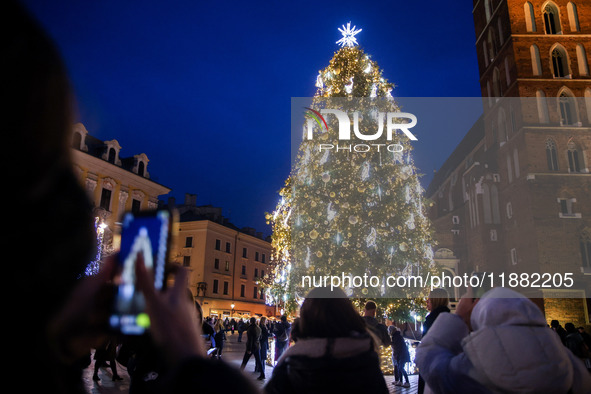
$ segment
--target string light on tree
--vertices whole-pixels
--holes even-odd
[[[273,300],[284,302],[286,310],[297,308],[305,294],[298,289],[294,273],[320,276],[344,272],[362,275],[366,273],[382,278],[405,273],[415,273],[433,270],[431,255],[432,242],[430,224],[425,214],[419,177],[411,156],[412,148],[409,139],[398,133],[392,141],[403,147],[403,151],[384,151],[377,155],[357,153],[318,151],[312,141],[303,140],[299,147],[297,159],[280,193],[281,199],[274,212],[266,216],[273,229],[272,278],[264,285]],[[325,69],[319,71],[315,85],[317,89],[310,110],[320,109],[325,100],[363,101],[370,104],[374,111],[357,113],[349,106],[356,133],[367,135],[375,134],[376,120],[385,120],[384,113],[400,111],[391,93],[394,87],[382,74],[380,67],[359,46],[355,35],[362,31],[349,23],[338,29],[343,37],[336,42],[340,46]],[[409,318],[410,311],[419,310],[424,294],[410,295],[399,289],[396,298],[389,292],[384,299],[384,289],[379,287],[374,294],[363,293],[363,296],[372,296],[381,308],[390,305],[387,312],[391,317]],[[327,127],[314,126],[318,131],[317,137],[323,141],[335,143],[336,119],[332,116]],[[314,124],[313,118],[306,122]]]

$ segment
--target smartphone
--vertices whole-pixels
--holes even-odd
[[[136,281],[135,268],[138,255],[142,254],[146,268],[153,273],[155,289],[160,290],[165,289],[169,258],[169,248],[172,236],[173,212],[165,208],[151,211],[127,212],[122,216],[120,250],[118,256],[117,268],[114,280],[114,298],[112,310],[109,320],[109,324],[111,329],[124,335],[142,335],[150,329],[150,320],[145,307],[145,300],[142,292],[137,288]]]

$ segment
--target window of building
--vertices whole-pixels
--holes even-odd
[[[578,16],[577,8],[575,4],[573,2],[569,2],[567,5],[567,10],[570,28],[571,32],[576,32],[580,31],[579,21]]]
[[[114,164],[115,162],[116,156],[116,152],[114,148],[110,148],[108,154],[108,162]]]
[[[494,30],[490,29],[488,31],[487,41],[488,55],[488,56],[491,63],[492,63],[495,57],[497,52],[496,48],[496,44]]]
[[[506,210],[507,218],[510,219],[512,218],[513,214],[512,204],[511,202],[507,202],[506,206]]]
[[[260,299],[263,300],[264,300],[264,292],[261,288],[260,293]]]
[[[558,198],[558,202],[560,207],[559,218],[581,218],[582,214],[574,212],[574,205],[576,202],[576,198]]]
[[[216,279],[214,279],[213,282],[213,290],[212,290],[214,294],[217,294],[219,289],[219,281]]]
[[[247,248],[243,248],[242,258],[243,256],[243,258],[247,258]]]
[[[542,69],[540,56],[539,47],[535,44],[530,46],[530,51],[532,67],[532,74],[535,76],[541,76],[542,74]]]
[[[549,140],[546,140],[546,152],[548,169],[551,171],[558,171],[559,167],[558,168],[557,151],[555,142],[551,139],[547,139]]]
[[[586,51],[583,45],[581,44],[577,44],[576,49],[576,51],[578,66],[579,75],[584,76],[588,76],[589,74],[589,69],[587,59]]]
[[[536,26],[535,19],[534,8],[531,2],[527,1],[524,5],[524,12],[526,24],[526,28],[527,32],[536,32]]]
[[[258,290],[257,286],[254,286],[253,293],[253,298],[256,299],[258,298]]]
[[[215,246],[215,250],[221,250],[221,241],[220,239],[216,239]]]
[[[264,278],[265,272],[264,270],[261,270],[261,278]]]
[[[217,257],[215,260],[214,258],[214,267],[216,270],[220,268],[220,261]]]
[[[587,124],[591,124],[591,88],[586,88],[584,94],[584,101],[586,110],[587,120]]]
[[[546,98],[544,91],[540,89],[536,91],[536,99],[539,121],[542,124],[550,122],[549,121],[548,106]]]
[[[499,141],[501,145],[508,141],[507,125],[505,111],[501,108],[500,107],[498,114],[498,135]]]
[[[245,276],[246,274],[246,266],[244,265],[242,265],[241,275]]]
[[[582,261],[582,265],[587,273],[591,271],[591,229],[587,228],[583,232],[581,236],[580,243]]]
[[[259,253],[257,250],[255,253],[255,261],[257,261],[258,263],[259,259]]]
[[[459,216],[453,216],[452,219],[452,224],[459,224],[460,222]]]
[[[568,143],[568,153],[569,173],[578,173],[582,172],[580,168],[583,168],[582,163],[582,155],[579,151],[578,146],[573,142]]]
[[[570,75],[568,63],[568,57],[565,49],[561,46],[557,46],[557,47],[553,49],[551,53],[552,67],[553,74],[554,78],[564,78]]]
[[[266,256],[263,252],[262,257],[261,263],[262,261],[262,263],[266,263]]]
[[[229,261],[226,261],[225,264],[225,271],[229,271]]]
[[[486,0],[484,1],[484,5],[485,11],[486,21],[489,22],[492,16],[492,11],[491,4],[490,0]]]
[[[561,32],[559,13],[558,8],[553,4],[547,4],[543,11],[544,25],[546,34],[557,34]]]
[[[183,256],[183,266],[185,267],[189,267],[190,265],[190,256]]]
[[[226,242],[225,247],[226,254],[227,253],[231,253],[231,246],[230,242]]]
[[[258,268],[255,268],[254,271],[254,277],[257,278],[258,276]]]
[[[519,178],[520,174],[520,168],[518,152],[517,148],[514,148],[513,153],[514,169],[516,178]]]
[[[110,189],[103,188],[101,193],[100,208],[101,208],[107,211],[110,211],[111,197],[112,193]]]
[[[191,248],[193,245],[193,237],[191,236],[187,236],[185,239],[185,247],[187,248]]]
[[[558,101],[559,105],[560,121],[561,126],[575,125],[579,124],[576,110],[576,103],[575,99],[566,92],[562,92],[559,97]]]
[[[241,288],[240,297],[245,297],[245,285],[243,284],[242,283]]]
[[[140,161],[138,165],[138,172],[137,172],[139,176],[144,176],[145,170],[145,165],[143,161]]]
[[[518,263],[518,259],[517,252],[515,248],[512,248],[510,252],[511,257],[511,261],[512,265],[516,265]]]
[[[224,295],[228,295],[229,291],[229,282],[225,281],[224,280],[223,289],[223,293]]]
[[[495,97],[499,98],[503,96],[503,91],[501,79],[500,72],[498,68],[495,68],[493,72],[493,89]]]

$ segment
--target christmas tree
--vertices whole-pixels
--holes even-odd
[[[281,199],[275,211],[266,216],[273,229],[272,241],[274,249],[272,274],[265,284],[270,302],[284,302],[287,310],[295,308],[311,287],[318,287],[323,278],[333,278],[323,286],[337,285],[358,301],[369,298],[378,302],[391,317],[407,317],[411,308],[417,310],[427,284],[395,282],[396,277],[424,276],[435,269],[432,260],[432,243],[429,222],[426,217],[419,178],[411,156],[413,135],[409,130],[412,115],[402,113],[391,93],[394,86],[383,77],[381,69],[357,44],[355,35],[360,31],[349,25],[340,29],[344,37],[337,42],[342,46],[334,55],[327,67],[319,72],[316,83],[317,91],[308,106],[302,105],[304,132],[291,173],[280,193]]]

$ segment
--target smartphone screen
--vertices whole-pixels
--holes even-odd
[[[121,238],[121,244],[118,261],[118,273],[115,279],[115,293],[113,311],[109,320],[111,328],[125,335],[142,335],[150,328],[150,320],[145,308],[145,302],[142,292],[137,289],[136,282],[135,267],[138,255],[142,254],[147,271],[153,272],[155,289],[160,290],[165,286],[165,273],[171,226],[171,213],[165,209],[153,211],[134,213],[125,213],[122,219]]]

